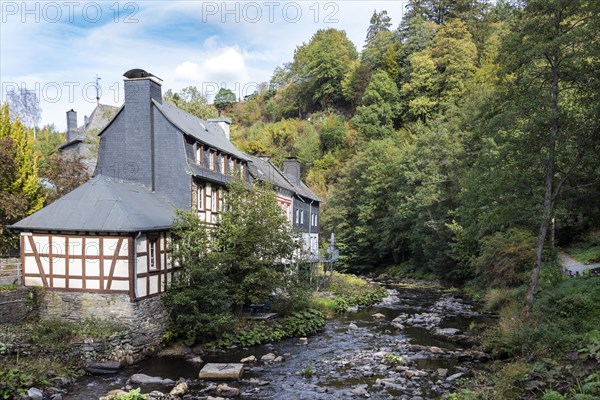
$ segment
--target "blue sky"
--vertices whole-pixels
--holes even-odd
[[[99,75],[102,90],[101,103],[115,105],[123,104],[122,74],[132,68],[142,68],[163,79],[163,92],[169,89],[178,91],[187,86],[193,85],[203,89],[209,97],[223,85],[242,95],[251,93],[259,82],[268,81],[275,67],[292,60],[295,48],[310,39],[317,30],[331,27],[344,30],[360,51],[373,10],[387,9],[395,28],[400,21],[405,1],[173,1],[33,1],[29,2],[0,0],[1,13],[0,36],[0,68],[1,100],[5,102],[7,90],[20,86],[35,90],[41,100],[42,124],[54,123],[59,130],[64,130],[66,125],[65,112],[72,108],[78,111],[80,125],[84,115],[89,115],[95,106],[94,76]]]

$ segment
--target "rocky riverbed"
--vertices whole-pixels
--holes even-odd
[[[437,399],[453,390],[463,377],[467,377],[488,358],[486,354],[471,350],[471,337],[467,332],[469,323],[486,318],[471,305],[454,295],[446,294],[440,287],[421,287],[388,284],[388,296],[377,306],[359,310],[353,310],[328,323],[320,334],[309,338],[284,340],[278,343],[258,346],[247,349],[236,348],[223,352],[204,352],[199,349],[180,349],[180,356],[153,357],[136,366],[109,376],[82,378],[54,399],[97,399],[107,395],[112,390],[125,390],[141,387],[143,393],[151,393],[148,399],[199,399],[232,398],[255,399],[338,399],[358,398],[415,400],[424,399]],[[225,382],[198,379],[198,372],[204,363],[239,363],[245,361],[244,375],[241,380]]]

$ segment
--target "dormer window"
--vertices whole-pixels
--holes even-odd
[[[233,175],[234,171],[234,167],[235,163],[233,159],[230,157],[228,160],[228,169],[227,171],[229,175]]]
[[[208,150],[207,158],[206,163],[205,162],[207,168],[211,170],[216,170],[216,152],[212,150]]]

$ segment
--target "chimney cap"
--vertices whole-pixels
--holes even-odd
[[[136,69],[131,69],[127,71],[123,74],[123,76],[129,79],[149,78],[153,77],[161,81],[162,81],[162,79],[144,70],[139,68],[134,68]]]

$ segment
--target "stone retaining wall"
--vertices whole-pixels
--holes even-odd
[[[40,305],[40,316],[44,318],[75,322],[91,318],[101,320],[105,320],[126,325],[129,331],[116,334],[107,340],[96,342],[89,340],[82,343],[76,343],[72,345],[80,350],[75,350],[84,360],[107,361],[118,361],[125,365],[133,363],[142,359],[149,354],[157,350],[168,322],[168,316],[159,297],[146,298],[132,303],[127,294],[103,294],[79,292],[68,292],[46,291]]]
[[[11,323],[17,323],[22,321],[33,312],[32,308],[32,304],[29,297],[32,290],[28,288],[21,287],[9,290],[0,290],[0,324]]]

